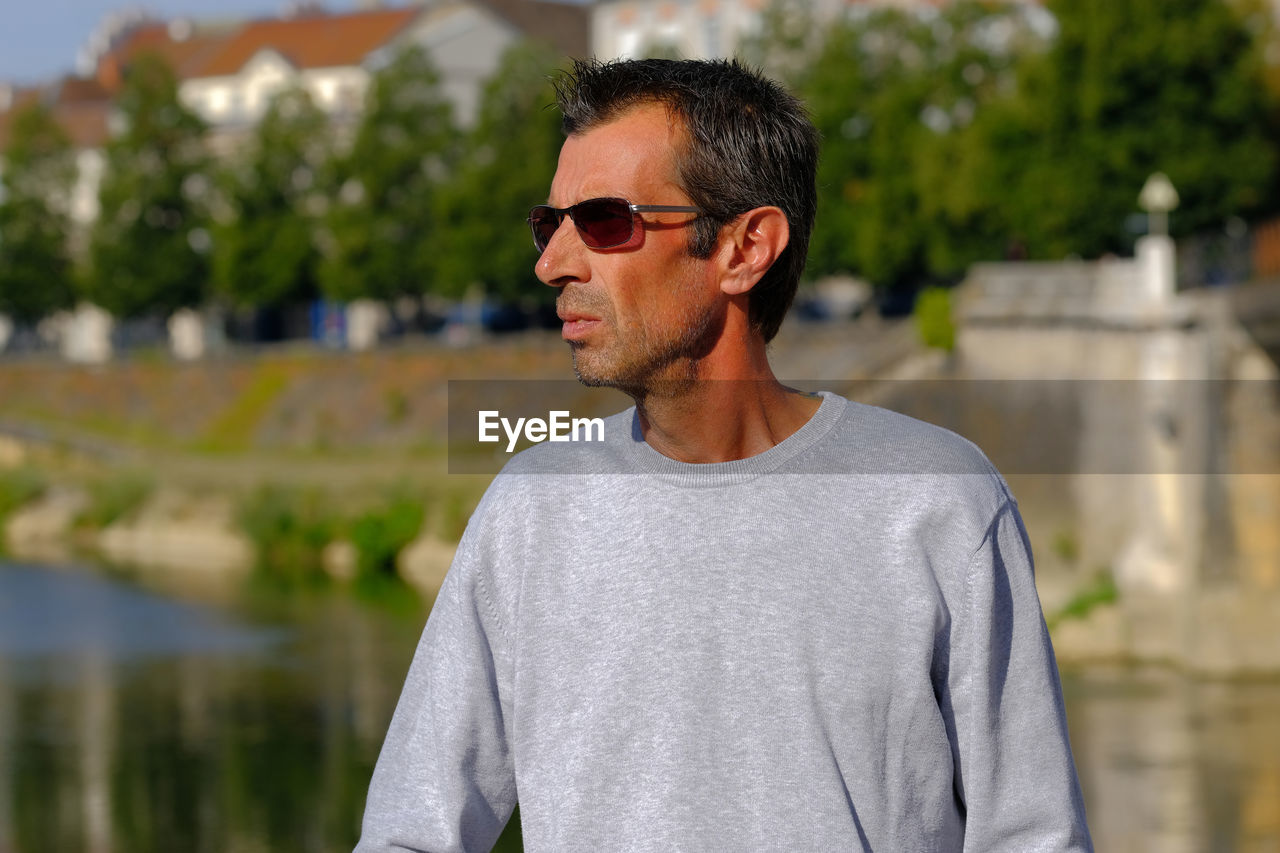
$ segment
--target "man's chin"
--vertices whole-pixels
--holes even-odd
[[[591,359],[583,354],[580,346],[571,343],[572,359],[572,365],[575,375],[579,382],[590,387],[616,387],[615,377],[610,376],[607,372],[600,370],[598,365],[591,364]]]
[[[588,387],[603,387],[614,388],[632,396],[639,390],[638,384],[621,375],[617,370],[594,362],[592,358],[584,353],[582,346],[571,343],[572,364],[575,375],[579,382]]]

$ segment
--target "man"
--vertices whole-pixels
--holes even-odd
[[[625,389],[637,407],[607,420],[603,447],[543,444],[516,457],[496,479],[472,518],[428,623],[371,784],[360,850],[488,850],[518,801],[528,850],[1058,850],[1090,848],[1052,654],[1035,592],[1026,537],[1006,484],[972,445],[941,429],[829,394],[810,397],[776,381],[765,354],[797,287],[815,209],[816,135],[798,101],[736,63],[651,61],[576,64],[559,88],[566,138],[546,204],[531,211],[539,279],[558,290],[558,310],[580,380]]]

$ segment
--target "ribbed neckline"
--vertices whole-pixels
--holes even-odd
[[[638,414],[634,408],[629,411],[631,428],[624,451],[628,459],[628,468],[640,473],[652,475],[675,485],[694,488],[717,487],[743,483],[777,470],[790,460],[810,449],[827,435],[845,413],[849,401],[831,392],[823,391],[818,393],[822,400],[819,408],[809,420],[794,433],[775,446],[759,454],[743,459],[714,463],[687,463],[670,458],[653,449],[641,436]]]

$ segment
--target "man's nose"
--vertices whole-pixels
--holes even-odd
[[[576,228],[569,216],[565,216],[535,264],[535,273],[542,282],[553,287],[562,287],[571,282],[585,280],[587,276],[586,249],[585,245],[576,233]]]

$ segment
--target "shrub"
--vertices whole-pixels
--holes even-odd
[[[322,494],[318,491],[267,485],[253,492],[238,509],[238,524],[254,545],[259,567],[295,577],[317,574],[321,568],[321,557],[324,547],[336,537],[337,519]]]
[[[146,500],[154,489],[154,482],[149,478],[135,473],[116,477],[110,477],[90,482],[88,486],[89,503],[76,519],[77,526],[104,528],[133,514]]]
[[[927,346],[950,352],[955,349],[955,328],[951,311],[951,295],[949,289],[938,287],[929,287],[920,292],[915,305],[915,322],[922,341]]]
[[[1055,536],[1051,546],[1054,553],[1064,561],[1070,563],[1076,562],[1079,557],[1079,545],[1074,535],[1066,531],[1059,531]]]
[[[422,501],[410,495],[402,489],[398,489],[380,506],[364,512],[355,519],[350,530],[350,538],[357,551],[357,568],[360,575],[378,574],[391,575],[395,574],[395,560],[400,551],[417,536],[422,527],[424,511]]]
[[[23,467],[14,470],[0,472],[0,524],[4,521],[9,514],[40,497],[47,487],[47,482],[43,474],[32,468]]]
[[[1086,618],[1095,608],[1117,602],[1120,596],[1110,569],[1103,568],[1098,570],[1088,584],[1077,591],[1075,595],[1057,612],[1049,615],[1046,620],[1048,627],[1052,629],[1065,621]]]

